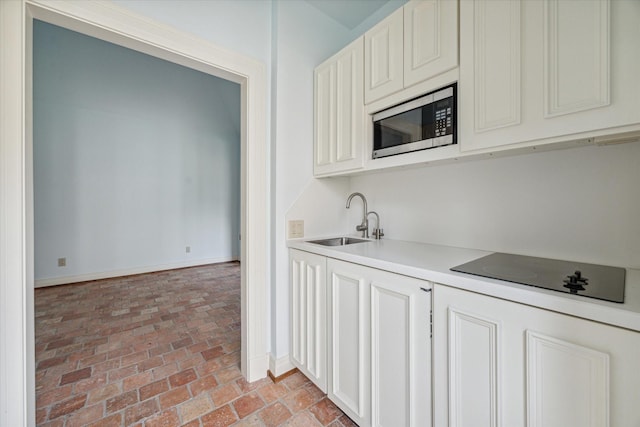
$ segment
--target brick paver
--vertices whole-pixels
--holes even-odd
[[[35,290],[37,423],[42,426],[72,427],[82,425],[111,427],[124,426],[154,427],[158,426],[299,425],[347,425],[348,419],[302,374],[296,372],[275,385],[269,378],[248,384],[240,372],[240,270],[237,262],[219,264],[38,289]]]

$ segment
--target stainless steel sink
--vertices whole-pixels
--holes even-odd
[[[341,246],[353,244],[357,243],[368,242],[368,240],[355,238],[351,237],[336,237],[338,238],[333,238],[317,240],[309,241],[309,243],[317,244],[327,246]]]

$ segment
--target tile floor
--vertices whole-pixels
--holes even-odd
[[[38,426],[72,427],[77,426],[138,426],[142,427],[197,426],[354,426],[352,422],[303,375],[296,373],[274,384],[269,378],[249,384],[242,378],[239,367],[240,339],[240,280],[239,263],[220,264],[39,289],[35,291],[36,362],[36,417]]]

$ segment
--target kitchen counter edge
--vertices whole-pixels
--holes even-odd
[[[383,239],[336,247],[330,247],[309,243],[310,237],[303,240],[289,240],[286,245],[291,249],[295,249],[407,276],[523,304],[640,332],[640,270],[626,269],[625,302],[621,304],[561,293],[544,289],[450,271],[450,268],[492,253],[486,251],[412,242]]]

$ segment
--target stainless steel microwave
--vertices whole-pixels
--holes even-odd
[[[457,82],[438,90],[377,113],[373,115],[374,136],[373,147],[373,159],[379,158],[421,150],[430,149],[457,143],[456,104]]]

